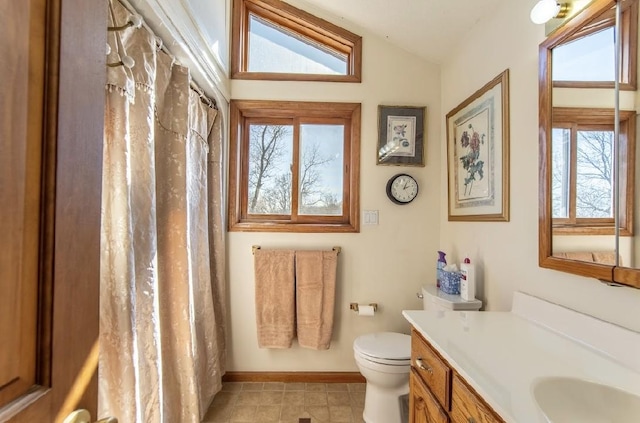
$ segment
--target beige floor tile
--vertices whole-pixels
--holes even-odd
[[[338,392],[327,392],[327,398],[329,406],[350,406],[351,402],[350,396],[348,392],[342,392],[336,391]]]
[[[304,402],[305,406],[326,406],[328,405],[326,392],[304,392]]]
[[[365,392],[352,392],[350,393],[351,405],[352,407],[357,406],[364,406],[365,400]]]
[[[363,417],[363,407],[351,407],[352,413],[352,419],[353,423],[365,423]]]
[[[261,391],[263,388],[264,383],[260,382],[244,382],[242,385],[242,390],[245,391]]]
[[[366,388],[366,384],[362,383],[349,383],[348,386],[348,390],[351,392],[364,392]]]
[[[235,402],[236,406],[246,406],[250,405],[255,406],[261,403],[262,392],[256,391],[248,391],[246,392],[242,391],[238,396]]]
[[[239,392],[235,391],[230,392],[220,391],[215,396],[213,400],[212,405],[218,405],[233,404],[237,399]]]
[[[222,391],[228,392],[235,391],[240,391],[242,388],[242,383],[240,382],[224,382],[222,385]]]
[[[309,383],[253,382],[225,383],[221,391],[215,396],[211,406],[204,418],[203,423],[299,423],[299,418],[310,418],[312,423],[364,423],[362,417],[366,385],[360,383],[348,384],[344,383],[328,384]]]
[[[305,391],[318,392],[322,392],[326,391],[326,384],[322,383],[306,383],[305,386]]]
[[[288,391],[304,391],[305,389],[305,383],[286,383],[285,386],[285,390]]]
[[[313,420],[321,422],[329,422],[330,420],[329,408],[326,406],[306,406],[305,408]]]
[[[351,407],[347,406],[333,406],[329,408],[330,420],[331,423],[346,422],[351,422],[352,418],[352,411]]]
[[[259,404],[262,405],[280,405],[283,403],[284,391],[262,391]]]
[[[295,405],[304,406],[304,391],[295,391],[289,392],[285,391],[283,396],[282,405]]]
[[[236,423],[257,423],[255,418],[256,414],[257,406],[236,406],[233,410],[231,417],[230,422]]]
[[[212,405],[207,412],[203,418],[203,422],[212,423],[224,423],[229,422],[231,416],[234,409],[233,404],[223,404],[221,405]]]
[[[348,391],[348,385],[345,383],[327,383],[326,385],[326,389],[328,392],[331,391]]]
[[[309,417],[304,415],[304,407],[301,405],[286,405],[286,404],[282,406],[280,420],[283,423],[298,423],[299,417]]]
[[[281,382],[265,382],[263,386],[263,390],[266,391],[283,391],[285,387],[285,383]]]
[[[277,405],[264,405],[258,406],[256,411],[255,418],[255,422],[264,423],[271,423],[280,421],[281,405],[279,404]]]

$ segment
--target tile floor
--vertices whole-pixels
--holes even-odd
[[[282,383],[278,382],[260,383],[253,382],[235,383],[223,383],[222,390],[216,395],[210,408],[204,418],[203,423],[233,423],[237,422],[256,423],[298,423],[302,422],[319,423],[364,423],[362,417],[365,395],[365,383]]]

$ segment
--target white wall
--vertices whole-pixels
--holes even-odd
[[[468,251],[479,260],[479,273],[484,281],[483,297],[489,310],[510,310],[513,291],[521,290],[640,332],[640,322],[637,311],[640,306],[640,290],[623,287],[609,287],[595,280],[544,269],[538,267],[538,45],[544,38],[544,27],[531,24],[528,14],[535,1],[506,1],[490,20],[480,22],[442,68],[442,113],[440,117],[441,135],[444,139],[444,115],[506,68],[510,68],[510,79],[511,221],[502,223],[447,222],[447,182],[445,165],[440,168],[440,236],[442,247],[458,256]],[[440,161],[445,164],[446,152],[443,148],[440,152]]]
[[[424,62],[392,46],[377,36],[325,15],[309,7],[305,9],[363,36],[363,82],[359,84],[341,83],[271,82],[233,80],[231,86],[232,99],[271,99],[310,101],[362,102],[360,201],[362,210],[379,210],[380,225],[374,226],[361,225],[361,232],[353,234],[330,234],[228,233],[228,275],[230,320],[229,371],[358,371],[353,358],[352,342],[360,334],[383,330],[408,332],[409,326],[400,314],[403,309],[421,308],[421,302],[414,296],[422,284],[433,281],[439,233],[441,110],[439,67]],[[342,247],[339,262],[334,331],[331,347],[328,351],[316,351],[299,348],[295,342],[291,350],[259,349],[257,345],[254,305],[254,283],[252,245],[259,245],[265,248],[291,248],[308,249]],[[379,104],[427,106],[426,167],[376,166],[377,126],[377,108]],[[401,171],[415,176],[420,185],[419,195],[413,203],[403,206],[394,205],[386,198],[385,187],[388,179]],[[380,309],[374,318],[358,317],[349,309],[349,302],[378,302]]]
[[[400,310],[422,307],[414,295],[424,283],[433,283],[437,249],[444,248],[452,260],[467,252],[477,260],[481,294],[488,310],[509,311],[514,290],[521,290],[640,332],[640,320],[636,318],[640,300],[640,290],[607,286],[595,280],[538,268],[538,45],[544,38],[544,28],[530,23],[528,16],[534,2],[508,2],[489,20],[481,20],[442,68],[425,62],[391,45],[377,36],[320,12],[299,0],[291,3],[364,36],[363,82],[358,84],[286,82],[231,81],[231,95],[237,99],[266,99],[362,102],[361,179],[361,210],[380,210],[380,225],[362,226],[360,234],[289,234],[232,232],[228,234],[229,334],[229,371],[356,371],[352,353],[352,341],[360,334],[380,330],[409,331]],[[445,114],[506,68],[510,69],[511,222],[484,223],[447,221],[447,192]],[[331,350],[318,352],[294,347],[289,350],[266,350],[257,348],[255,321],[252,244],[266,248],[328,248],[341,245],[334,332]],[[375,166],[378,104],[427,105],[426,167],[422,168]],[[406,206],[396,206],[387,200],[384,187],[389,177],[401,171],[414,175],[420,184],[420,193],[416,201]],[[359,318],[347,308],[351,301],[380,304],[380,312],[373,318]]]

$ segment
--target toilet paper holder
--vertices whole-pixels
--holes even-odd
[[[351,303],[349,308],[355,312],[358,312],[359,310],[359,304],[354,302]],[[373,307],[373,311],[376,312],[378,307],[378,304],[376,303],[370,303],[369,306]]]

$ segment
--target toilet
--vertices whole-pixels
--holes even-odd
[[[408,416],[408,406],[406,396],[409,392],[409,375],[411,364],[411,337],[405,334],[390,332],[377,332],[359,336],[353,343],[354,355],[356,363],[360,372],[366,379],[366,391],[363,418],[366,423],[406,423]],[[423,298],[423,308],[441,310],[463,310],[474,311],[479,310],[482,305],[481,301],[462,301],[459,295],[451,295],[441,292],[434,286],[424,286],[419,297]]]
[[[379,332],[359,336],[354,342],[354,357],[359,370],[366,380],[365,406],[363,412],[363,418],[366,423],[401,423],[401,396],[409,394],[409,376],[411,361],[411,337],[405,334],[390,332]]]

